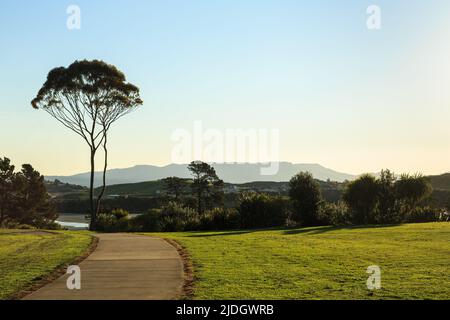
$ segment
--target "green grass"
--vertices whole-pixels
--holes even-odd
[[[34,281],[47,275],[59,267],[72,261],[86,252],[91,243],[91,238],[87,232],[65,232],[34,234],[21,231],[8,230],[0,229],[0,299],[6,299],[12,295],[30,286]]]
[[[350,228],[334,228],[328,227],[282,230],[220,232],[197,232],[157,234],[159,236],[174,239],[187,248],[193,260],[196,279],[194,299],[450,299],[450,223],[430,223],[397,226]],[[368,276],[365,269],[372,265],[379,265],[382,271],[382,289],[370,294],[366,284]]]

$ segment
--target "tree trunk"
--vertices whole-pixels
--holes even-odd
[[[107,141],[107,137],[105,134],[104,139],[103,145],[104,153],[104,164],[102,182],[102,188],[100,193],[97,199],[96,208],[96,215],[100,214],[99,213],[101,200],[102,199],[105,192],[106,186],[106,173],[108,162],[108,156]]]
[[[94,201],[94,183],[95,163],[95,150],[91,148],[91,152],[90,161],[91,165],[90,184],[89,196],[90,206],[90,216],[91,214],[90,230],[95,230],[96,220],[96,215]]]

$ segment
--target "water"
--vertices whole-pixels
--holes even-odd
[[[87,223],[82,223],[70,222],[56,221],[56,223],[57,223],[63,227],[70,229],[87,229],[89,228],[89,224]]]
[[[89,227],[89,220],[87,220],[85,214],[80,214],[62,213],[55,222],[62,226],[71,230],[81,230],[88,229]],[[130,218],[131,218],[136,216],[140,214],[130,214]]]
[[[57,223],[63,227],[70,229],[78,230],[83,229],[88,229],[89,227],[89,222],[86,218],[84,214],[69,214],[63,213],[65,214],[60,214],[57,221],[55,222]]]

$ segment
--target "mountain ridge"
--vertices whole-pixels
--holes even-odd
[[[250,181],[257,182],[263,181],[282,182],[289,181],[292,176],[301,171],[309,171],[317,180],[330,180],[339,182],[356,179],[356,175],[349,174],[336,171],[315,163],[301,163],[279,162],[279,169],[276,175],[261,175],[261,169],[268,166],[264,164],[240,164],[228,163],[224,164],[210,163],[216,170],[219,177],[228,183],[245,183]],[[127,168],[121,168],[109,169],[107,172],[107,185],[115,184],[135,183],[161,179],[171,176],[177,176],[183,178],[189,178],[190,174],[187,168],[187,164],[169,164],[164,166],[146,165],[138,165]],[[89,186],[90,172],[85,172],[68,176],[45,176],[48,181],[58,180],[62,182],[84,186]],[[95,186],[100,186],[102,172],[95,172]]]

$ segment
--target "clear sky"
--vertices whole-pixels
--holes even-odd
[[[259,128],[280,130],[280,160],[300,163],[317,163],[347,173],[376,172],[383,168],[390,168],[397,172],[441,173],[450,171],[450,3],[446,0],[320,0],[312,1],[290,0],[123,0],[106,1],[4,0],[0,12],[0,156],[8,156],[15,164],[30,163],[44,174],[70,174],[88,171],[88,149],[80,138],[62,126],[44,112],[32,110],[30,103],[52,68],[67,65],[78,59],[100,59],[115,65],[125,73],[128,80],[140,87],[144,104],[141,109],[118,122],[112,131],[110,142],[112,168],[148,164],[163,165],[171,162],[172,134],[177,128],[192,129],[194,121],[201,120],[207,129]],[[366,9],[373,3],[382,9],[382,30],[368,31]],[[73,3],[81,8],[81,30],[68,30],[66,9]]]

